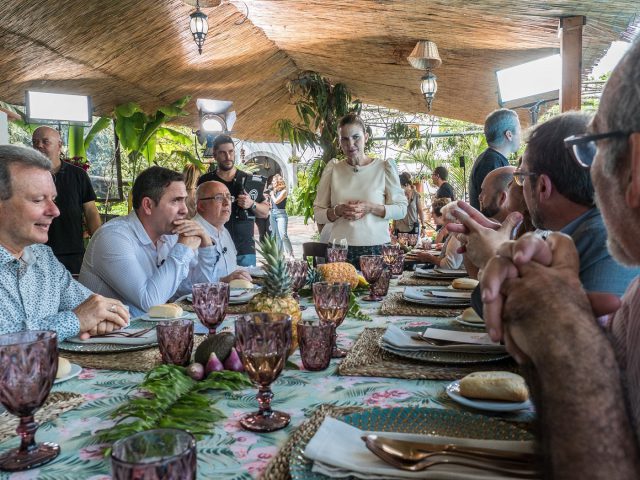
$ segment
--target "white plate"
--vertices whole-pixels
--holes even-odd
[[[231,288],[230,291],[230,298],[235,298],[243,296],[247,295],[245,294],[257,293],[261,291],[262,287],[256,285],[251,288]]]
[[[469,299],[471,298],[471,291],[465,291],[457,290],[453,291],[449,290],[444,291],[440,290],[431,290],[430,295],[437,297],[446,298]]]
[[[261,278],[266,276],[266,272],[264,271],[262,267],[256,266],[252,266],[254,267],[247,267],[246,270],[251,276],[257,278]]]
[[[193,318],[194,316],[193,312],[184,311],[182,315],[178,317],[150,317],[147,313],[137,318],[141,320],[151,322],[156,322],[176,320],[182,319]]]
[[[76,364],[72,363],[71,364],[71,369],[69,373],[65,376],[54,380],[54,384],[58,384],[78,376],[82,370],[82,367]]]
[[[448,385],[446,388],[446,393],[451,399],[460,404],[481,410],[501,412],[515,411],[525,409],[532,407],[530,400],[523,402],[512,402],[492,400],[473,399],[462,396],[459,391],[459,381],[457,380]]]
[[[231,296],[229,300],[229,304],[232,305],[248,303],[251,299],[259,293],[259,290],[252,290],[240,296],[234,296],[236,297]]]

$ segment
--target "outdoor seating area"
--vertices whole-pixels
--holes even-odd
[[[54,0],[47,2],[16,0],[0,6],[0,411],[0,480],[390,479],[640,479],[640,171],[640,7],[632,2],[397,1],[187,0]]]

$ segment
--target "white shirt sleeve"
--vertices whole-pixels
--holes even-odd
[[[406,215],[408,203],[406,196],[400,185],[399,176],[395,162],[392,160],[387,160],[385,163],[385,220],[402,220]]]
[[[314,217],[316,222],[320,224],[325,224],[332,223],[327,216],[327,211],[332,207],[331,202],[331,182],[333,169],[336,161],[334,158],[333,160],[329,161],[325,167],[318,185],[316,197],[314,204]]]

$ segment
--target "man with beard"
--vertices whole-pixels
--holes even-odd
[[[513,174],[516,167],[508,166],[504,166],[492,171],[484,179],[479,197],[480,209],[481,213],[487,217],[502,223],[510,212],[507,208],[507,194],[510,184],[513,180]]]
[[[483,274],[481,284],[487,330],[494,341],[503,340],[508,350],[530,373],[530,385],[539,420],[540,447],[544,457],[543,478],[640,479],[640,308],[640,280],[636,279],[628,288],[621,302],[610,295],[585,294],[578,278],[578,254],[570,238],[553,232],[546,242],[535,236],[526,235],[516,242],[507,242],[500,246],[497,256],[490,260]],[[604,89],[598,110],[586,133],[565,139],[565,146],[572,151],[577,166],[591,172],[598,203],[608,231],[609,248],[616,259],[629,265],[640,265],[640,115],[640,41],[636,40],[614,70]],[[595,316],[616,311],[604,332]]]
[[[217,181],[223,183],[235,198],[230,219],[224,226],[231,235],[237,251],[237,265],[242,266],[252,266],[256,264],[256,254],[254,238],[254,227],[256,218],[268,218],[270,207],[264,196],[264,192],[258,192],[255,199],[248,194],[244,187],[246,180],[251,175],[239,170],[235,166],[235,153],[233,139],[226,135],[219,135],[214,139],[213,152],[217,167],[215,171],[206,173],[199,178],[198,185],[208,181]]]

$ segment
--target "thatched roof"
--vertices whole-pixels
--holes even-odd
[[[347,83],[355,96],[366,102],[410,112],[427,110],[418,88],[421,72],[412,68],[406,59],[418,39],[428,39],[437,43],[443,63],[437,71],[439,89],[431,111],[437,115],[481,123],[488,112],[498,107],[495,70],[559,51],[558,17],[585,14],[583,67],[587,70],[602,56],[611,41],[619,39],[640,14],[640,4],[628,0],[540,1],[455,0],[451,1],[331,0],[245,0],[202,9],[209,15],[209,33],[200,56],[187,26],[194,0],[49,0],[40,3],[29,0],[4,0],[0,13],[0,100],[22,104],[26,88],[92,95],[97,114],[108,114],[115,106],[132,100],[150,109],[186,96],[232,100],[239,117],[235,129],[238,137],[259,141],[276,139],[272,127],[276,119],[296,116],[284,84],[303,70],[314,70],[337,82]],[[194,101],[189,106],[194,115],[184,122],[196,126]],[[202,0],[201,5],[217,5],[220,0]]]

